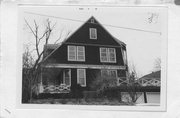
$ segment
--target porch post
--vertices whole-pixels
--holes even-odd
[[[147,103],[147,95],[145,91],[143,92],[144,94],[144,103]]]
[[[42,80],[42,68],[41,66],[41,70],[40,73],[41,71],[40,76],[40,84],[39,89],[39,93],[42,93],[44,90]]]

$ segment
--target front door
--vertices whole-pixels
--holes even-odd
[[[77,69],[77,83],[84,87],[86,86],[86,70],[84,69]]]
[[[71,86],[71,69],[65,69],[63,72],[63,84],[70,86]]]

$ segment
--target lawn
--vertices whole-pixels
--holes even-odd
[[[42,99],[32,100],[32,102],[30,103],[37,104],[62,104],[77,105],[128,105],[128,104],[124,102],[120,102],[116,99],[112,99],[110,100],[105,98],[101,99],[103,98],[98,98],[94,99],[96,98],[84,99],[74,99],[70,98],[72,99]]]

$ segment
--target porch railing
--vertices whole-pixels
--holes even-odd
[[[62,85],[41,85],[43,86],[39,88],[41,88],[40,92],[41,91],[40,93],[69,93],[70,91],[70,85],[60,84]]]
[[[123,84],[129,84],[129,82],[126,77],[118,77],[117,79],[118,83],[118,87],[119,86]]]

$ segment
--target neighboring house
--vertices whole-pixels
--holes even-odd
[[[89,19],[79,28],[71,35],[59,45],[48,44],[44,46],[44,50],[43,61],[41,67],[41,76],[39,82],[39,93],[66,93],[70,92],[72,87],[78,84],[85,90],[91,90],[91,84],[96,78],[98,74],[102,74],[105,72],[112,76],[117,77],[117,86],[121,84],[126,83],[127,79],[127,63],[126,44],[115,38],[92,16],[90,19]]]
[[[143,86],[160,86],[161,84],[161,71],[155,71],[157,72],[153,72],[142,77],[138,79],[139,84]]]

